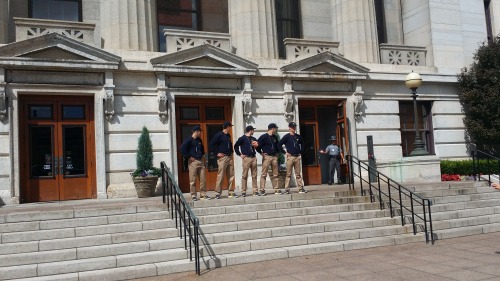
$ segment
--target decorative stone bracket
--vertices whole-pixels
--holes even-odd
[[[243,115],[247,122],[249,122],[249,120],[252,116],[252,107],[253,101],[252,96],[253,90],[251,87],[251,81],[250,77],[245,77],[244,80],[244,89],[242,92],[243,98],[242,96],[243,110]]]
[[[292,121],[294,118],[294,101],[292,83],[290,79],[286,79],[284,82],[284,86],[283,105],[284,116],[287,120],[288,121]]]
[[[362,119],[364,102],[363,97],[364,92],[362,88],[361,81],[357,80],[355,83],[355,89],[353,97],[352,95],[352,99],[354,106],[354,116],[355,120],[359,122]]]
[[[4,85],[0,85],[0,119],[1,121],[6,120],[8,115],[7,113],[7,109],[8,105],[7,98],[5,90]]]
[[[157,75],[157,82],[158,104],[158,113],[159,117],[162,122],[165,122],[168,118],[169,101],[167,93],[168,91],[167,80],[165,74],[159,73]]]
[[[111,120],[113,117],[115,112],[114,107],[114,88],[115,88],[113,80],[113,73],[111,72],[106,72],[105,75],[105,83],[104,87],[105,97],[104,96],[105,105],[104,110],[105,108],[105,115],[108,120]]]

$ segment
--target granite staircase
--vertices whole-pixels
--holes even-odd
[[[57,206],[46,208],[36,206],[32,209],[24,207],[0,207],[0,280],[122,280],[168,274],[176,272],[194,271],[194,263],[189,260],[189,252],[184,249],[184,240],[179,238],[175,223],[170,217],[169,211],[159,198],[153,198],[145,201],[132,200],[113,203],[109,200],[88,206]],[[423,232],[413,235],[412,224],[401,225],[401,216],[390,217],[389,208],[381,210],[379,202],[371,203],[368,196],[360,196],[358,187],[353,191],[349,191],[346,186],[320,186],[313,188],[306,194],[276,195],[191,202],[193,210],[200,220],[201,260],[202,270],[237,264],[331,252],[426,241]],[[436,183],[406,185],[418,194],[433,201],[432,214],[435,235],[439,239],[491,232],[500,230],[500,193],[481,183]]]

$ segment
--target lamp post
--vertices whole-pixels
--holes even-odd
[[[417,111],[417,105],[416,98],[418,97],[417,92],[418,87],[423,83],[421,77],[418,73],[412,72],[407,75],[406,79],[405,84],[407,88],[411,89],[412,93],[414,113],[414,120],[415,138],[412,151],[409,156],[425,155],[429,153],[425,150],[425,146],[420,136],[418,120]]]

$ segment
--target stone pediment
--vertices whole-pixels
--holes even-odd
[[[189,73],[213,75],[238,75],[242,76],[255,75],[258,69],[258,65],[233,54],[207,44],[165,55],[152,59],[151,63],[156,71],[172,72],[179,73]]]
[[[22,68],[61,69],[110,70],[117,69],[121,60],[120,57],[86,44],[56,33],[45,35],[13,43],[0,47],[0,65],[12,68]]]
[[[366,79],[368,75],[369,69],[344,58],[342,56],[328,52],[325,52],[297,61],[281,67],[281,71],[287,76],[296,77],[326,78],[351,79]]]

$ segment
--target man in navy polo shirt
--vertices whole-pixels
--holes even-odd
[[[278,126],[274,123],[270,123],[268,126],[268,131],[259,137],[258,141],[262,156],[262,168],[260,182],[260,190],[261,194],[265,194],[265,185],[268,172],[270,167],[272,172],[271,181],[275,194],[279,195],[282,194],[279,188],[278,183],[278,170],[279,172],[278,159],[279,152],[278,145],[278,139],[276,133]]]
[[[201,138],[200,138],[202,130],[200,126],[194,126],[192,129],[192,136],[185,139],[181,145],[180,149],[183,156],[184,157],[188,158],[189,181],[190,183],[190,191],[193,201],[197,201],[196,184],[196,179],[199,178],[200,184],[200,199],[211,199],[206,193],[206,178],[205,167],[203,163],[202,158],[205,153],[203,144]]]
[[[286,163],[287,171],[285,183],[285,194],[290,194],[290,181],[292,173],[292,169],[294,170],[297,184],[299,188],[299,193],[306,193],[308,192],[304,189],[304,185],[301,174],[301,166],[300,162],[301,158],[301,154],[305,151],[305,148],[302,137],[296,133],[296,128],[297,126],[295,122],[289,122],[289,133],[284,136],[283,137],[278,144],[278,148],[284,153],[286,153]],[[285,144],[286,152],[282,149]]]
[[[242,164],[243,168],[241,185],[242,191],[242,196],[246,198],[248,172],[251,168],[252,180],[252,188],[253,196],[259,196],[257,185],[257,165],[256,150],[256,146],[258,146],[257,139],[253,136],[255,128],[252,126],[247,126],[245,130],[247,132],[237,140],[234,146],[234,150],[236,154],[242,158]]]
[[[234,179],[234,164],[232,155],[233,153],[233,147],[231,139],[231,135],[228,133],[233,125],[229,121],[225,121],[223,125],[223,130],[214,135],[214,136],[210,142],[210,150],[212,153],[216,153],[217,157],[218,170],[215,190],[216,194],[215,198],[220,200],[222,189],[222,182],[225,175],[228,182],[228,198],[236,197],[235,198],[239,197],[235,194],[233,185]]]

